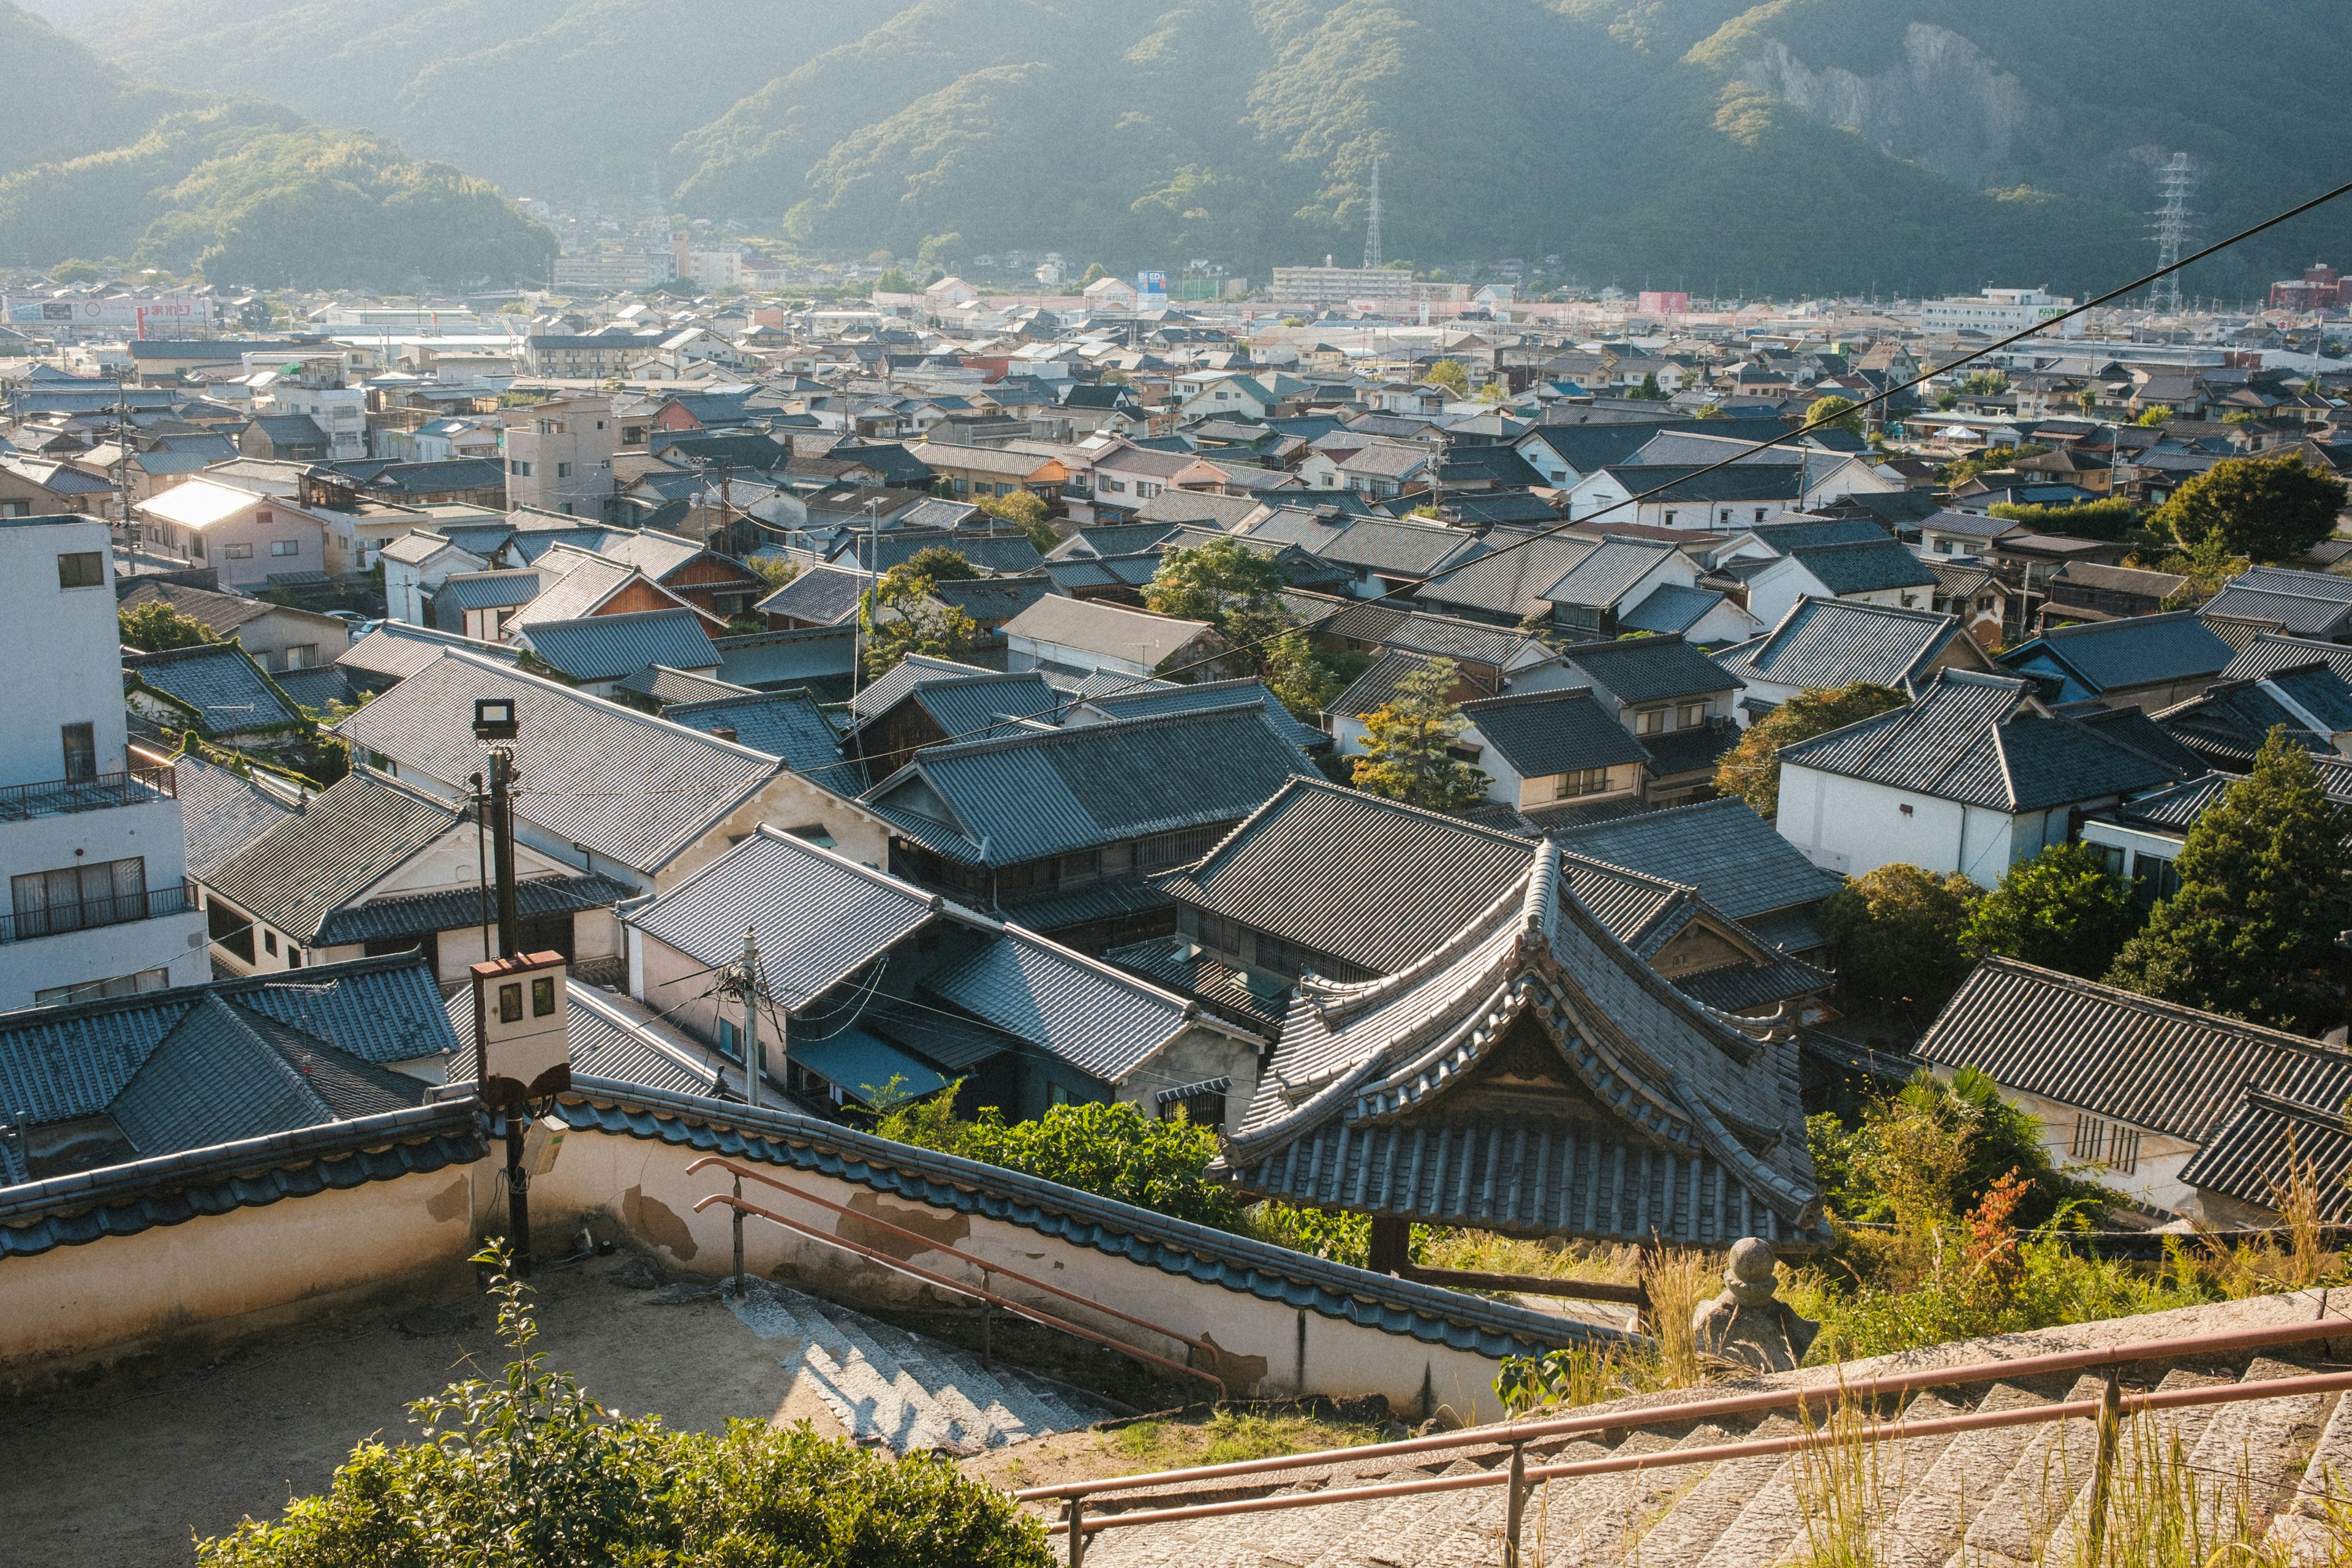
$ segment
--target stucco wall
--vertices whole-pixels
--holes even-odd
[[[465,1168],[446,1168],[196,1219],[0,1262],[0,1386],[46,1382],[80,1367],[152,1351],[217,1342],[357,1306],[377,1309],[405,1300],[444,1299],[471,1283],[473,1175]]]

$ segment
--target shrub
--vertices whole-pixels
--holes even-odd
[[[181,612],[164,599],[155,599],[133,608],[118,611],[119,635],[123,645],[149,652],[199,646],[217,640],[202,622]]]
[[[1219,1147],[1213,1131],[1183,1120],[1161,1121],[1149,1119],[1131,1103],[1052,1106],[1039,1120],[1007,1124],[995,1108],[987,1108],[962,1131],[954,1152],[1150,1209],[1176,1218],[1227,1230],[1242,1230],[1242,1208],[1232,1193],[1205,1173]]]
[[[1847,884],[1821,906],[1816,923],[1834,952],[1841,990],[1850,998],[1907,1023],[1925,1024],[1954,993],[1969,967],[1959,940],[1981,889],[1958,871],[1938,876],[1900,862],[1882,866]]]
[[[456,1564],[528,1568],[595,1563],[698,1565],[770,1563],[811,1568],[889,1563],[896,1568],[960,1568],[974,1563],[1039,1568],[1053,1563],[1042,1529],[1003,1496],[932,1456],[897,1460],[815,1435],[805,1423],[783,1430],[736,1420],[722,1436],[669,1430],[655,1416],[624,1417],[601,1408],[568,1373],[548,1371],[530,1347],[537,1333],[522,1284],[507,1273],[503,1252],[493,1247],[476,1259],[495,1265],[500,1331],[513,1356],[498,1380],[467,1379],[409,1406],[424,1440],[394,1446],[372,1439],[358,1446],[321,1496],[295,1500],[276,1522],[251,1521],[195,1546],[201,1568],[435,1568]]]
[[[1960,939],[1963,951],[1970,958],[2000,955],[2095,980],[2105,974],[2143,919],[2122,881],[2108,872],[2096,852],[2084,844],[2049,846],[2032,859],[2013,864],[2000,884],[1977,903]]]
[[[1767,819],[1777,814],[1780,774],[1779,750],[1904,705],[1908,699],[1895,689],[1866,682],[1833,689],[1807,689],[1747,729],[1719,763],[1714,786],[1721,793],[1738,796]]]

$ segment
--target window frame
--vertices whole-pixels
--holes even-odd
[[[57,557],[60,590],[68,590],[105,586],[106,581],[104,551],[62,552]]]

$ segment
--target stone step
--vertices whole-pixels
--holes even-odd
[[[2295,1568],[2315,1568],[2341,1561],[2352,1542],[2333,1522],[2352,1501],[2352,1396],[2322,1396],[2333,1402],[2291,1500],[2272,1521],[2264,1544],[2280,1547]]]
[[[2218,1407],[2189,1458],[2200,1479],[2200,1505],[2210,1509],[2211,1522],[2233,1526],[2240,1511],[2256,1530],[2294,1504],[2302,1469],[2301,1460],[2318,1434],[2328,1400],[2326,1395],[2312,1394]],[[2306,1374],[2312,1369],[2284,1360],[2258,1355],[2241,1380],[2252,1383]]]
[[[1641,1538],[1639,1554],[1643,1563],[1701,1563],[1759,1494],[1790,1462],[1790,1456],[1775,1454],[1732,1459],[1709,1467],[1691,1467],[1687,1474],[1704,1468],[1704,1477],[1682,1494],[1670,1511]],[[1733,1436],[1730,1441],[1775,1439],[1797,1435],[1804,1429],[1790,1415],[1773,1414],[1745,1434]],[[1769,1563],[1770,1557],[1748,1554],[1743,1546],[1738,1561],[1751,1564]]]
[[[2120,1507],[2120,1489],[2127,1485],[2138,1452],[2165,1455],[2177,1440],[2184,1454],[2193,1450],[2221,1406],[2194,1406],[2183,1409],[2138,1413],[2123,1420],[2118,1435],[2116,1479],[2111,1496]],[[2042,1555],[2050,1562],[2074,1562],[2083,1554],[2083,1542],[2090,1512],[2096,1455],[2095,1423],[2069,1421],[2065,1426],[2088,1429],[2084,1459],[2053,1482],[2050,1497],[2065,1499],[2064,1510],[2048,1533]],[[2167,1373],[2157,1387],[2159,1392],[2228,1385],[2234,1378],[2178,1368]]]
[[[1886,1532],[1882,1549],[1886,1568],[1940,1568],[1959,1548],[1969,1528],[2007,1480],[2038,1428],[2021,1426],[1964,1433],[1953,1436],[1923,1471],[1910,1479]],[[2053,1403],[2052,1396],[2014,1384],[1994,1383],[1974,1406],[1978,1411],[1997,1412]]]
[[[2095,1444],[2089,1422],[2072,1421],[2025,1426],[2026,1438],[2006,1473],[1965,1531],[1961,1546],[1951,1555],[1947,1568],[2008,1568],[2035,1561],[2042,1542],[2063,1516],[2063,1500],[2080,1478],[2089,1474]],[[2083,1375],[2067,1391],[2065,1400],[2096,1400],[2103,1387],[2102,1379]]]
[[[1816,1499],[1837,1483],[1840,1465],[1858,1462],[1869,1472],[1855,1479],[1870,1487],[1865,1517],[1870,1521],[1870,1541],[1878,1561],[1885,1562],[1895,1512],[1916,1479],[1932,1471],[1954,1439],[1948,1435],[1890,1440],[1851,1460],[1844,1451],[1824,1460],[1791,1458],[1759,1492],[1700,1568],[1744,1568],[1754,1563],[1799,1564],[1819,1556],[1827,1532]],[[1961,1407],[1931,1393],[1918,1395],[1902,1411],[1902,1421],[1915,1426],[1964,1413]]]

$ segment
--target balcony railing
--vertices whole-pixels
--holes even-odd
[[[57,780],[0,787],[0,822],[140,805],[176,796],[176,773],[168,765],[101,774],[81,780]]]
[[[166,888],[0,915],[0,944],[194,911],[200,907],[193,883],[184,882]]]

